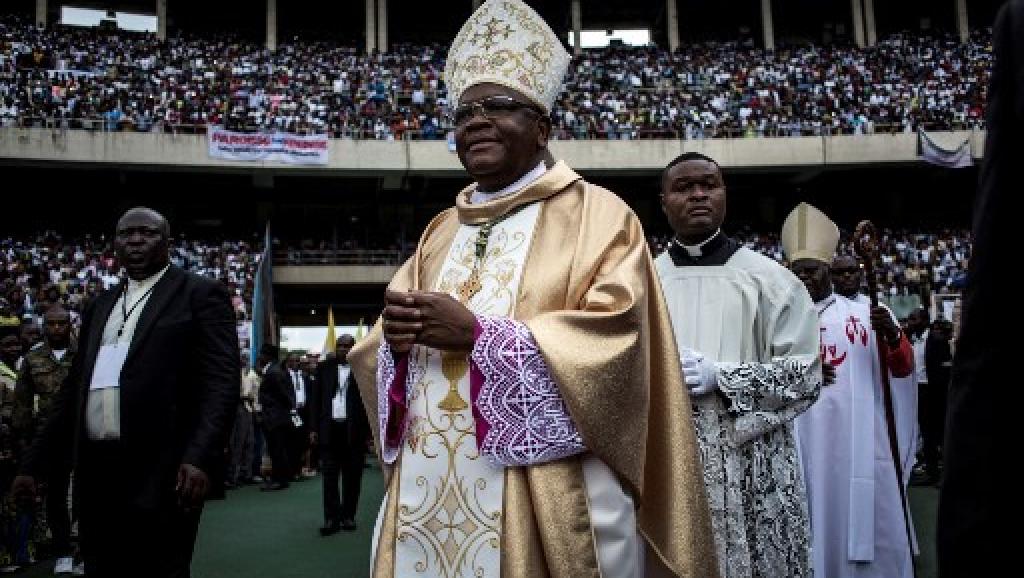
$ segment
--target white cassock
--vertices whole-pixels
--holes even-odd
[[[913,574],[912,548],[916,554],[916,541],[909,545],[902,504],[889,445],[875,333],[871,328],[869,307],[834,294],[816,305],[819,311],[822,359],[836,368],[836,383],[822,388],[817,402],[796,419],[796,429],[808,495],[812,534],[812,561],[815,576],[830,578],[911,578]],[[916,397],[912,370],[910,379],[890,377],[903,471],[908,474],[913,457],[911,440],[916,429],[916,408],[907,407]]]
[[[802,474],[793,429],[793,419],[813,403],[822,385],[816,310],[803,284],[788,270],[760,254],[739,246],[719,233],[703,246],[701,257],[689,257],[676,245],[655,260],[679,347],[696,350],[715,363],[719,393],[693,397],[693,417],[703,463],[722,578],[757,576],[787,578],[810,577],[809,558],[810,532]]]

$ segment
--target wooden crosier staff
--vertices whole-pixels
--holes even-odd
[[[896,475],[908,542],[908,547],[913,548],[913,541],[910,517],[906,495],[895,420],[895,416],[885,344],[879,328],[875,328],[877,351],[880,368],[885,415],[889,444]],[[857,224],[854,233],[854,250],[863,263],[872,308],[878,307],[878,286],[874,265],[878,250],[877,233],[873,224],[868,219]],[[916,577],[916,567],[913,573]]]

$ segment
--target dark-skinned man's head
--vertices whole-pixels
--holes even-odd
[[[12,328],[4,327],[0,329],[0,361],[2,361],[12,369],[18,358],[22,355],[23,349],[22,343],[17,332]]]
[[[349,352],[355,344],[355,340],[353,336],[348,334],[343,334],[337,338],[336,343],[335,355],[339,363],[343,364],[347,364],[347,356]]]
[[[831,270],[832,282],[836,292],[845,297],[852,298],[859,293],[863,282],[863,273],[859,262],[855,257],[848,255],[839,255],[832,261]]]
[[[35,322],[29,321],[25,321],[20,325],[19,335],[23,347],[26,352],[42,340],[42,332],[40,328]]]
[[[289,371],[296,371],[300,369],[301,361],[301,355],[297,352],[289,352],[286,358],[285,365]]]
[[[929,313],[926,308],[921,307],[914,310],[908,315],[907,321],[908,329],[915,335],[921,335],[925,330],[929,328],[931,322]]]
[[[279,358],[279,347],[276,345],[268,343],[261,344],[261,346],[257,356],[258,369],[262,371],[262,368],[268,364],[268,363],[277,362]]]
[[[52,348],[57,350],[66,349],[70,343],[70,335],[71,331],[70,314],[62,307],[58,305],[54,305],[47,310],[43,317],[44,325],[43,331],[45,340]]]
[[[791,271],[803,282],[813,301],[818,302],[832,294],[832,285],[829,265],[823,261],[807,258],[795,260],[790,266]]]
[[[118,220],[114,243],[118,259],[131,279],[143,280],[161,271],[169,262],[169,247],[170,229],[168,221],[159,213],[151,209],[143,207],[136,207],[128,211]]]
[[[469,87],[462,93],[455,114],[455,138],[457,154],[465,169],[484,191],[496,191],[514,182],[547,158],[547,145],[551,130],[551,119],[542,109],[521,93],[513,89],[495,83],[480,83]]]
[[[662,208],[678,240],[684,244],[695,245],[708,239],[720,228],[724,220],[726,211],[726,189],[723,176],[719,166],[713,159],[699,153],[687,152],[675,159],[663,170],[661,182],[661,200]]]

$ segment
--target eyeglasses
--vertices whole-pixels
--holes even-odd
[[[856,274],[860,272],[860,267],[849,267],[847,268],[834,268],[831,270],[832,274],[837,276],[845,274]]]
[[[507,118],[517,111],[525,109],[542,117],[541,112],[533,105],[522,103],[510,97],[499,95],[494,95],[469,103],[458,106],[451,117],[456,126],[462,126],[479,113],[489,120],[498,120]]]

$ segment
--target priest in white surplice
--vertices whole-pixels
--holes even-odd
[[[912,349],[885,308],[856,303],[833,292],[829,271],[840,235],[836,225],[815,208],[802,202],[786,219],[782,234],[783,247],[794,273],[802,280],[815,303],[820,320],[821,354],[823,362],[835,368],[835,383],[823,389],[817,402],[796,420],[797,437],[807,486],[812,534],[812,563],[815,576],[831,578],[909,578],[913,576],[912,548],[888,438],[875,327],[881,327],[896,409],[895,418],[903,465],[913,458],[904,433],[913,429],[913,415],[900,409],[900,403],[906,396],[902,388],[913,387],[913,381],[897,379],[911,374],[913,367]]]
[[[720,229],[725,216],[726,192],[721,170],[715,161],[698,153],[684,153],[666,168],[662,180],[661,204],[675,233],[670,248],[655,261],[670,313],[691,400],[709,498],[720,567],[724,577],[809,577],[809,530],[804,489],[791,421],[814,402],[821,386],[817,316],[803,284],[783,266],[727,237]]]

